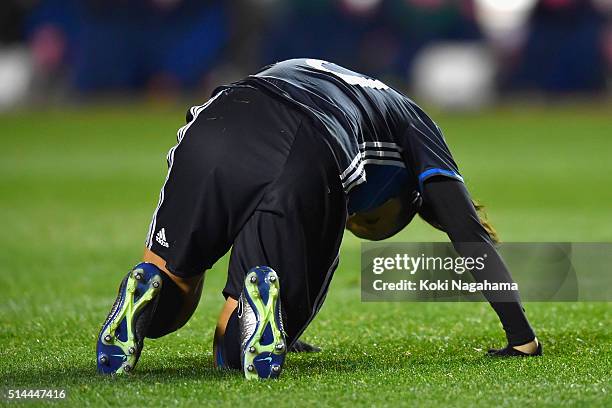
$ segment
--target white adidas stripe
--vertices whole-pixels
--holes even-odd
[[[344,189],[346,193],[350,192],[351,189],[356,186],[364,182],[366,182],[366,178],[365,169],[360,169],[362,170],[358,173],[358,177],[347,183],[342,183]]]
[[[360,173],[363,159],[367,156],[375,156],[382,159],[389,158],[400,159],[401,162],[402,157],[400,153],[401,149],[397,144],[390,142],[366,142],[359,145],[360,151],[345,170],[340,175],[341,180],[345,183],[348,183],[356,177],[354,173]],[[376,148],[379,147],[391,148],[395,150],[381,150]]]
[[[395,149],[400,152],[403,150],[397,144],[393,142],[388,142],[374,141],[372,142],[365,142],[360,144],[359,147],[363,149],[367,147],[383,147]]]
[[[150,249],[153,243],[153,238],[155,231],[158,212],[164,200],[164,191],[172,170],[174,159],[174,154],[177,148],[180,144],[189,128],[195,121],[200,113],[216,99],[224,91],[221,91],[215,95],[202,105],[191,107],[190,111],[192,115],[192,120],[177,131],[177,144],[170,149],[167,155],[168,167],[168,171],[163,185],[161,189],[157,206],[154,212],[150,223],[146,241],[145,240],[145,245]]]
[[[400,153],[401,149],[394,143],[388,142],[366,142],[359,145],[365,150],[359,152],[348,167],[342,173],[340,177],[344,190],[347,192],[354,187],[359,184],[366,181],[364,165],[369,164],[389,165],[406,168]],[[377,147],[383,147],[395,149],[396,150],[383,150],[368,148],[368,146]]]
[[[362,158],[360,152],[359,159],[359,163],[357,167],[353,173],[345,180],[344,179],[343,184],[349,184],[363,173],[365,164]]]
[[[364,164],[373,164],[386,165],[400,167],[404,168],[406,167],[404,162],[399,160],[393,160],[389,159],[387,160],[383,160],[372,158],[368,158],[364,159]]]
[[[360,159],[361,159],[361,152],[359,152],[352,161],[349,165],[340,175],[340,177],[342,180],[349,175],[357,164],[358,164]]]
[[[402,157],[400,153],[395,151],[370,150],[366,150],[362,152],[362,157],[369,156],[391,158],[396,158],[401,159]]]

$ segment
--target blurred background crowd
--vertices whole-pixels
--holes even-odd
[[[112,95],[152,97],[167,100],[189,95],[205,98],[216,84],[236,80],[269,63],[294,57],[310,57],[328,60],[371,75],[443,108],[478,108],[510,95],[574,96],[605,97],[610,96],[612,77],[612,0],[191,0],[2,0],[0,7],[0,109],[8,109],[24,103],[55,103],[86,97]]]

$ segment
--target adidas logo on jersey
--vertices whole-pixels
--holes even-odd
[[[169,245],[166,239],[165,228],[161,228],[156,235],[156,241],[161,245],[167,248],[169,248]]]

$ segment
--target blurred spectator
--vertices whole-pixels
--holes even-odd
[[[386,4],[387,12],[394,28],[398,34],[402,45],[401,68],[405,74],[409,72],[416,56],[427,45],[439,42],[470,42],[482,40],[483,36],[475,19],[473,2],[469,0],[405,0],[403,1],[391,1]]]
[[[397,78],[397,82],[404,85],[416,54],[423,46],[432,42],[449,39],[462,40],[481,39],[481,33],[474,19],[471,0],[337,0],[333,1],[315,0],[297,0],[287,7],[283,15],[271,22],[264,40],[263,63],[298,57],[309,56],[329,60],[355,68],[383,78]]]
[[[390,84],[403,88],[409,85],[418,92],[430,95],[433,102],[441,106],[464,106],[479,107],[490,103],[495,97],[496,72],[504,91],[541,90],[549,92],[599,91],[606,87],[612,73],[612,0],[234,0],[230,2],[221,0],[3,0],[0,9],[0,108],[14,105],[28,96],[49,101],[73,91],[83,94],[117,91],[136,92],[146,90],[161,95],[190,91],[206,94],[215,83],[234,80],[262,66],[279,60],[304,56],[330,60],[381,78]]]
[[[606,87],[606,65],[604,49],[605,16],[587,0],[541,0],[533,11],[530,21],[530,30],[515,73],[510,83],[515,87],[521,89],[536,89],[553,92],[600,91]]]
[[[295,0],[290,7],[283,8],[283,14],[274,19],[265,30],[263,41],[263,52],[262,65],[281,60],[306,56],[329,60],[346,65],[355,65],[360,56],[359,49],[360,43],[365,33],[374,29],[376,25],[385,26],[384,16],[379,14],[379,1],[373,1],[366,4],[367,8],[355,9],[350,7],[350,2],[315,0]]]
[[[108,90],[132,90],[146,87],[164,90],[177,88],[190,89],[199,85],[204,75],[217,61],[228,37],[225,9],[222,1],[178,0],[43,0],[30,17],[28,30],[37,62],[42,65],[45,72],[55,72],[63,62],[68,64],[71,83],[81,92]]]
[[[28,50],[24,44],[23,22],[26,17],[32,2],[28,0],[4,0],[0,6],[0,111],[11,107],[25,100],[29,92],[32,80],[32,62]]]
[[[5,45],[12,44],[23,41],[23,22],[33,1],[29,0],[3,0],[2,4],[0,7],[0,44]]]

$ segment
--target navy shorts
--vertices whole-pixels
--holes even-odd
[[[227,283],[223,291],[226,297],[239,298],[246,272],[254,266],[265,265],[272,267],[279,274],[282,306],[286,315],[286,329],[289,341],[296,340],[320,308],[338,261],[338,253],[347,217],[345,196],[340,181],[334,156],[310,118],[291,106],[249,86],[223,90],[204,105],[190,109],[187,119],[189,123],[178,132],[178,143],[168,154],[169,172],[150,226],[146,246],[166,261],[167,268],[177,276],[188,277],[201,274],[232,248]]]

